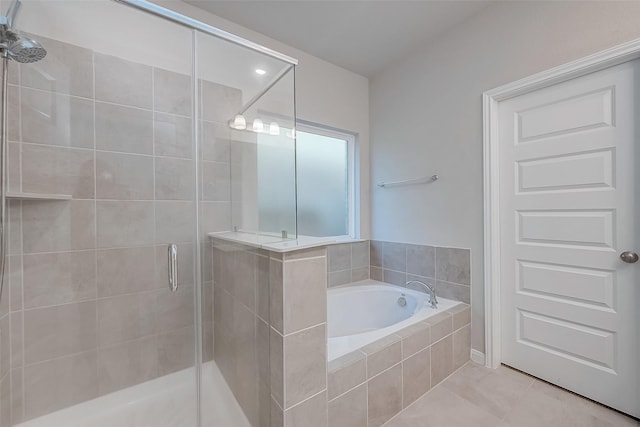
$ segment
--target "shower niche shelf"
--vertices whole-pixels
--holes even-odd
[[[71,200],[73,196],[64,194],[53,194],[37,193],[15,192],[7,192],[6,196],[8,199],[19,200],[44,200],[42,201],[51,200]]]

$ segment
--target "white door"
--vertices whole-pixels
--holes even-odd
[[[640,315],[640,263],[625,263],[619,255],[625,251],[640,252],[639,230],[640,180],[637,171],[640,154],[640,69],[638,61],[633,61],[504,101],[499,106],[501,246],[501,294],[502,362],[634,416],[640,417]]]

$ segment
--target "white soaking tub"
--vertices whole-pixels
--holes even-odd
[[[366,280],[328,289],[328,357],[329,361],[346,354],[422,320],[460,304],[460,302],[438,297],[437,309],[432,309],[429,301],[429,297],[426,293],[373,280]],[[405,298],[407,304],[403,307],[397,302],[401,297]]]

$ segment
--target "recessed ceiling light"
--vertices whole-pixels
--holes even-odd
[[[260,75],[262,75],[266,74],[266,71],[262,69],[256,69],[255,72]]]

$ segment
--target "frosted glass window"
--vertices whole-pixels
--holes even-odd
[[[298,131],[296,135],[297,185],[298,234],[310,236],[337,236],[349,234],[349,193],[348,188],[349,182],[348,163],[349,144],[347,140],[333,137]]]

